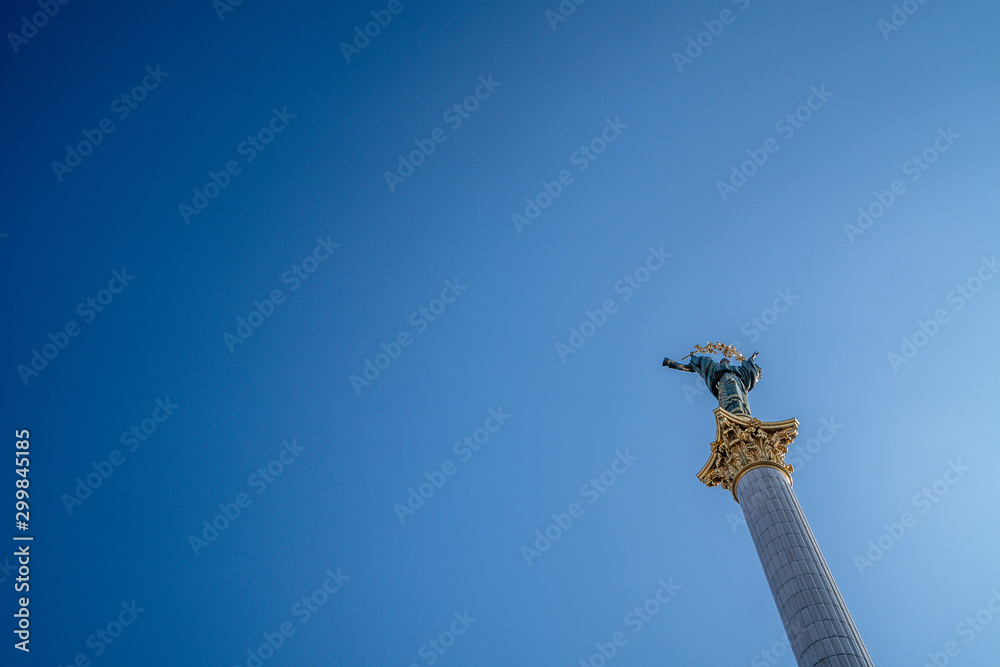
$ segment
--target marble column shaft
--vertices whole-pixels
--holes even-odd
[[[784,472],[769,464],[750,469],[738,479],[736,494],[762,565],[775,602],[799,667],[874,667],[865,647]]]

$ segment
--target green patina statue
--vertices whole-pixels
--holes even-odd
[[[665,357],[662,366],[699,374],[703,378],[711,392],[719,401],[719,406],[733,414],[751,416],[748,400],[748,392],[752,390],[762,375],[761,368],[753,361],[758,353],[754,352],[750,359],[743,359],[738,367],[730,365],[728,358],[723,358],[720,362],[716,362],[710,357],[691,354],[690,363],[682,364]]]

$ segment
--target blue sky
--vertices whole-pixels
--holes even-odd
[[[6,433],[30,429],[30,656],[5,645],[12,664],[277,665],[791,665],[779,618],[736,502],[695,479],[714,437],[713,400],[696,377],[660,367],[710,339],[758,352],[764,377],[749,397],[755,417],[800,420],[800,434],[790,453],[797,495],[876,665],[988,665],[1000,650],[1000,568],[997,563],[993,370],[1000,298],[997,165],[996,6],[988,2],[837,3],[793,7],[743,0],[669,6],[641,2],[535,3],[213,3],[172,5],[15,2],[4,11],[5,184],[0,260],[6,292],[3,396]],[[19,606],[9,562],[0,558],[4,606]]]

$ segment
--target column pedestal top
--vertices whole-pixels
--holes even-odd
[[[711,444],[711,456],[697,475],[698,479],[708,486],[719,486],[730,491],[738,503],[737,486],[741,477],[754,467],[767,466],[779,469],[791,480],[792,466],[784,463],[784,457],[798,433],[798,421],[794,418],[776,422],[763,422],[757,418],[734,414],[718,406],[714,411],[716,423],[716,439]]]

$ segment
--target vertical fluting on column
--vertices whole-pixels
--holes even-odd
[[[757,464],[736,478],[736,496],[741,507],[791,646],[799,667],[874,667],[793,491],[787,474],[775,466]]]

